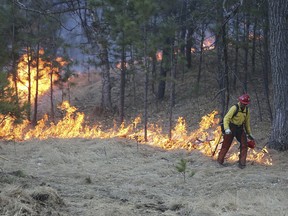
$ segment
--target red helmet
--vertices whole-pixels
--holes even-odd
[[[256,144],[254,140],[248,140],[247,143],[248,147],[252,149],[254,149],[256,146]]]
[[[240,103],[247,105],[250,103],[250,96],[248,94],[245,94],[241,95],[238,99]]]

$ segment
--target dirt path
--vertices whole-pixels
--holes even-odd
[[[24,198],[31,199],[28,197],[40,188],[47,190],[51,189],[57,198],[48,203],[48,199],[40,200],[42,203],[34,210],[32,204],[21,202],[31,208],[31,212],[38,212],[38,215],[104,216],[135,215],[171,215],[208,216],[225,215],[229,216],[250,215],[271,215],[284,216],[288,215],[288,183],[287,160],[288,153],[271,153],[275,165],[269,167],[249,162],[245,170],[239,169],[235,164],[231,164],[227,167],[221,167],[210,158],[204,156],[198,152],[189,153],[181,150],[173,151],[166,151],[143,145],[138,148],[135,142],[123,139],[100,140],[70,139],[52,139],[43,141],[33,141],[18,143],[1,143],[0,155],[10,161],[0,160],[1,169],[0,182],[1,189],[0,200],[4,215],[13,215],[11,210],[17,211],[25,215],[15,204],[20,198],[16,196],[12,196],[17,188],[27,192]],[[185,183],[182,173],[179,173],[175,167],[182,157],[188,161]],[[8,201],[5,208],[2,206],[4,202]],[[41,206],[47,209],[41,211]],[[14,201],[14,208],[10,207]],[[11,181],[6,180],[10,176]]]

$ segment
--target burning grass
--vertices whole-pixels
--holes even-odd
[[[221,131],[218,125],[219,119],[215,117],[217,115],[217,111],[213,111],[203,117],[199,124],[199,128],[191,132],[188,132],[186,122],[183,117],[179,117],[176,125],[173,130],[171,139],[164,133],[162,127],[154,124],[149,124],[147,133],[148,142],[145,142],[143,129],[140,125],[142,118],[138,117],[130,124],[126,125],[123,123],[119,128],[115,126],[107,130],[103,130],[101,126],[102,125],[88,126],[85,121],[85,117],[84,113],[78,112],[76,108],[72,106],[67,102],[64,102],[59,108],[66,114],[61,120],[56,123],[49,122],[48,116],[46,114],[38,123],[36,127],[31,129],[28,121],[25,121],[21,124],[15,125],[13,118],[6,118],[0,125],[1,130],[0,135],[2,139],[19,141],[32,139],[65,138],[89,138],[87,139],[100,138],[105,139],[118,137],[130,139],[135,139],[139,143],[143,143],[168,150],[177,149],[184,149],[189,151],[196,150],[209,157],[214,157],[218,154],[212,154],[218,150],[218,145],[221,140]],[[266,148],[258,150],[254,149],[249,149],[247,160],[267,165],[272,165],[272,160]],[[238,152],[229,155],[228,161],[234,161],[238,160]]]

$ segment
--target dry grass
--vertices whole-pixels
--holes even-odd
[[[1,173],[1,179],[0,183],[1,187],[0,202],[0,214],[9,216],[10,215],[18,216],[39,215],[63,215],[65,214],[60,214],[59,210],[65,205],[62,199],[58,194],[56,190],[50,187],[42,186],[32,185],[28,187],[27,184],[29,184],[28,179],[24,180],[22,178],[22,182],[21,186],[16,178],[11,182],[3,181],[3,175],[6,175],[6,181],[10,174]]]
[[[208,215],[227,215],[231,216],[248,215],[287,215],[288,194],[287,153],[270,152],[274,162],[274,166],[266,166],[249,162],[245,170],[238,169],[237,164],[232,163],[227,167],[221,167],[212,159],[197,152],[188,152],[180,150],[172,151],[166,151],[141,144],[138,150],[135,142],[123,139],[102,140],[98,139],[92,140],[78,139],[70,140],[52,139],[40,142],[32,141],[16,144],[16,155],[14,144],[0,144],[3,148],[2,154],[10,160],[1,163],[2,170],[0,181],[1,191],[0,195],[1,215],[77,215],[82,216],[103,215],[156,215],[187,215],[191,216]],[[184,182],[182,174],[177,171],[176,166],[183,157],[187,162],[187,170],[186,182]],[[22,175],[15,175],[15,169],[22,170]]]

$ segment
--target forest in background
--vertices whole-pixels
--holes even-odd
[[[132,0],[112,0],[102,1],[94,0],[36,1],[6,0],[1,6],[0,77],[0,123],[5,126],[5,121],[12,116],[16,123],[27,120],[35,127],[40,118],[38,104],[43,93],[49,93],[49,121],[57,122],[55,111],[57,105],[55,99],[56,90],[60,89],[65,97],[69,97],[69,91],[75,83],[71,82],[72,78],[93,68],[101,74],[101,91],[94,94],[101,94],[100,110],[117,114],[118,124],[123,123],[127,110],[127,89],[131,89],[135,106],[143,108],[144,130],[144,138],[147,139],[147,129],[149,114],[149,105],[154,101],[164,104],[167,109],[170,135],[173,127],[172,122],[173,110],[187,89],[181,89],[181,81],[189,74],[194,74],[191,81],[192,91],[186,95],[192,99],[200,97],[212,88],[205,85],[206,79],[213,80],[217,88],[213,96],[222,116],[227,110],[232,101],[231,95],[246,93],[253,94],[257,104],[259,118],[269,118],[271,122],[271,134],[269,146],[279,150],[288,150],[287,137],[287,99],[285,95],[288,89],[287,80],[287,48],[288,43],[287,24],[287,2],[283,0],[270,2],[265,0],[249,1],[224,0],[220,1],[205,0],[201,1],[193,0]],[[71,42],[77,35],[71,33],[69,41],[68,34],[63,35],[63,31],[72,32],[70,21],[72,18],[80,29],[84,39],[75,47],[75,43]],[[115,81],[119,87],[117,102],[112,100],[111,90]],[[71,57],[71,48],[79,49],[82,57],[78,60]],[[141,78],[144,91],[140,92],[136,80]],[[116,78],[111,74],[117,71]]]

